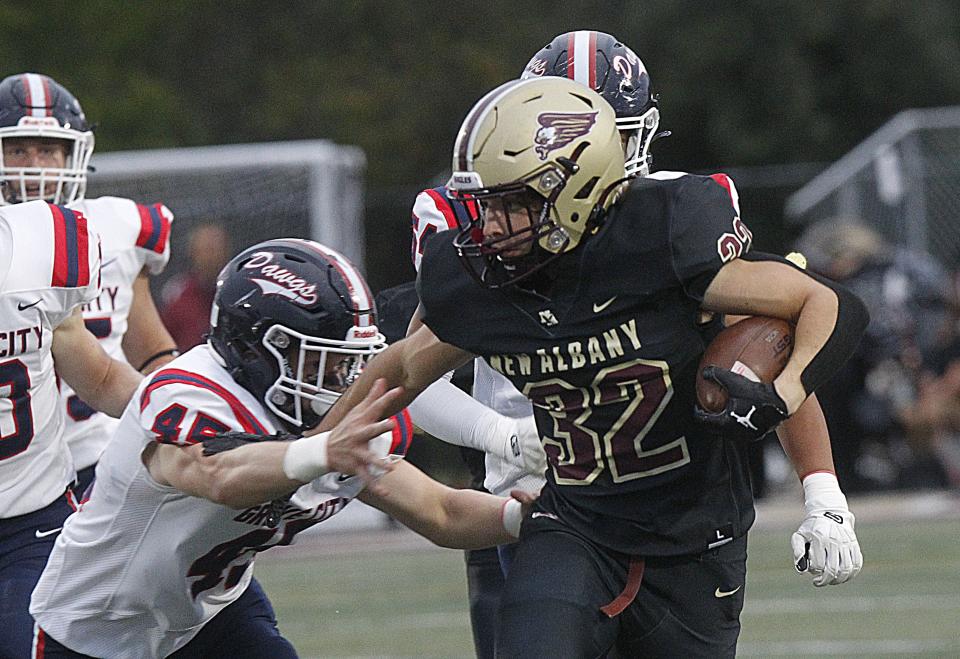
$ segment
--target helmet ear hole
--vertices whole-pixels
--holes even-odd
[[[599,180],[599,176],[594,176],[584,184],[574,197],[576,199],[584,199],[589,198],[594,188]],[[576,222],[576,219],[572,220]]]

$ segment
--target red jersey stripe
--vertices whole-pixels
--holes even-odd
[[[241,425],[245,432],[265,435],[269,433],[252,413],[229,391],[221,385],[199,374],[178,369],[164,369],[153,374],[151,381],[144,390],[141,396],[140,408],[142,412],[149,404],[151,395],[156,389],[169,384],[184,384],[208,390],[222,398],[230,407],[236,419]]]
[[[425,191],[433,200],[436,208],[443,216],[447,224],[448,229],[458,228],[458,225],[455,214],[448,200],[435,189],[430,189]]]
[[[149,206],[137,204],[137,209],[140,217],[141,228],[136,242],[136,246],[162,254],[166,248],[170,230],[170,222],[163,212],[163,204],[157,203]]]
[[[48,204],[52,214],[54,237],[54,251],[53,268],[51,286],[56,287],[66,287],[68,279],[68,262],[66,233],[63,215],[61,208],[52,204]]]

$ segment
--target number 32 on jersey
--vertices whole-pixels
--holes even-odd
[[[546,411],[552,419],[553,429],[544,429],[543,443],[558,485],[589,485],[607,468],[614,483],[618,483],[655,475],[686,465],[690,460],[686,439],[681,437],[655,448],[644,448],[643,442],[673,395],[667,363],[659,360],[636,359],[599,370],[589,387],[577,387],[559,377],[525,385],[524,392],[539,409]]]

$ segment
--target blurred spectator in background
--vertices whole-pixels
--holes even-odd
[[[800,238],[798,249],[806,255],[811,269],[846,285],[866,302],[871,312],[871,322],[856,354],[824,388],[820,398],[834,441],[834,455],[839,478],[845,491],[876,488],[960,486],[960,344],[958,340],[956,284],[948,273],[927,253],[887,244],[876,231],[855,219],[832,219],[815,224]]]
[[[218,224],[206,223],[198,225],[191,230],[188,239],[188,252],[189,264],[186,271],[176,274],[165,283],[161,292],[161,318],[180,349],[184,351],[201,343],[209,325],[209,315],[216,287],[216,277],[232,254],[230,239],[225,229]]]

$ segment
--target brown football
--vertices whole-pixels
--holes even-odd
[[[697,401],[702,408],[710,412],[722,411],[727,401],[727,393],[722,387],[703,378],[702,373],[706,366],[713,365],[735,371],[751,379],[770,383],[781,373],[791,354],[793,343],[793,326],[784,320],[760,316],[753,316],[740,321],[722,330],[708,345],[699,365],[696,380]]]

